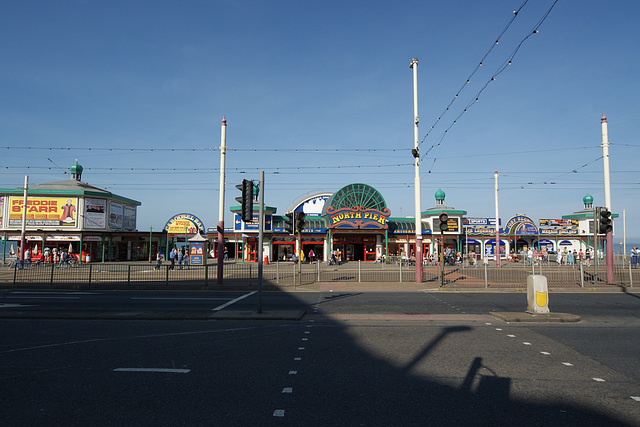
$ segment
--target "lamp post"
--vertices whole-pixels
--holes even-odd
[[[423,267],[422,223],[421,218],[421,194],[420,171],[419,166],[420,162],[419,147],[419,134],[418,125],[419,121],[418,110],[417,87],[417,70],[418,58],[413,58],[410,63],[410,67],[413,71],[413,86],[414,120],[414,147],[412,151],[414,158],[414,166],[415,176],[414,181],[415,203],[415,279],[416,283],[422,283]]]

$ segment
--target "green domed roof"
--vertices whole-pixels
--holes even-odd
[[[443,190],[441,189],[439,189],[435,194],[435,199],[438,200],[444,200],[445,198],[445,194]]]
[[[589,194],[588,194],[583,197],[583,203],[588,204],[592,204],[593,202],[593,197]]]
[[[70,170],[71,174],[81,174],[83,170],[83,168],[78,162],[76,158],[75,164],[70,167]]]

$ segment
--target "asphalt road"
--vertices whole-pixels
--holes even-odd
[[[0,347],[0,417],[4,425],[233,425],[542,425],[640,425],[640,347],[640,299],[634,294],[550,294],[550,309],[580,315],[583,321],[575,324],[509,324],[491,317],[491,311],[525,311],[525,294],[446,293],[304,292],[298,293],[266,293],[263,297],[264,310],[305,310],[307,314],[298,321],[234,320],[199,321],[63,320],[2,319]],[[255,310],[257,294],[200,292],[43,292],[12,290],[0,292],[0,310],[49,311],[82,310],[186,310]]]

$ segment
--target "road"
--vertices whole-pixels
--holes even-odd
[[[581,315],[583,322],[568,324],[508,324],[489,315],[493,311],[524,311],[527,296],[515,293],[363,292],[328,292],[264,293],[264,310],[306,310],[301,320],[134,321],[124,314],[122,320],[2,319],[0,414],[4,425],[286,425],[535,425],[546,423],[569,425],[640,425],[640,347],[640,300],[636,294],[571,293],[550,295],[550,310]],[[189,292],[53,292],[11,290],[0,293],[0,310],[47,311],[170,311],[255,310],[258,295],[245,293]]]

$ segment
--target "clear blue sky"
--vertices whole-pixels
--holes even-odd
[[[235,187],[243,178],[258,179],[260,169],[265,171],[265,203],[283,213],[298,197],[320,191],[335,191],[350,183],[363,182],[380,190],[394,216],[414,215],[413,165],[413,81],[410,60],[417,56],[421,151],[422,211],[433,206],[438,187],[446,191],[446,204],[476,217],[494,216],[494,169],[500,172],[500,214],[503,221],[520,212],[537,219],[557,218],[581,209],[584,194],[592,194],[595,206],[604,204],[600,118],[603,112],[608,116],[613,210],[621,216],[625,209],[627,239],[640,237],[640,150],[639,131],[640,1],[558,1],[535,34],[526,39],[507,68],[481,90],[548,11],[555,0],[357,1],[4,1],[0,18],[2,61],[0,72],[1,187],[20,187],[26,174],[32,184],[67,179],[63,173],[77,159],[84,168],[83,181],[142,202],[138,212],[138,229],[160,228],[175,213],[190,212],[212,227],[218,222],[220,124],[223,116],[227,117],[227,158],[226,213],[239,192]],[[492,45],[522,5],[520,12],[490,52]],[[616,241],[623,237],[621,218],[616,225]],[[447,113],[437,120],[461,88],[460,94]],[[464,83],[488,52],[469,84]]]

